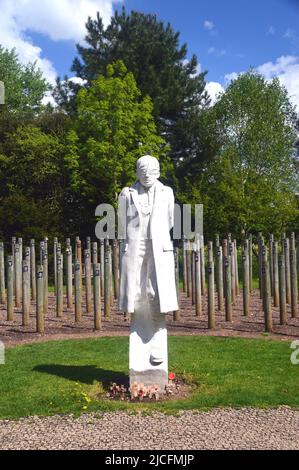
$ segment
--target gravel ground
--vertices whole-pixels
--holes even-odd
[[[132,415],[122,412],[82,415],[79,419],[72,416],[35,417],[25,418],[18,421],[12,421],[6,420],[0,421],[0,450],[31,449],[95,449],[118,450],[164,450],[227,449],[264,449],[279,450],[294,449],[299,450],[299,412],[288,407],[264,410],[251,408],[237,409],[217,409],[207,412],[197,412],[185,411],[180,413],[179,417],[167,416],[161,413],[156,413],[150,416]]]

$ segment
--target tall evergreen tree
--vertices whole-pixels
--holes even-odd
[[[89,87],[92,80],[105,72],[107,65],[119,60],[124,62],[128,70],[133,73],[139,88],[143,96],[150,95],[154,107],[153,112],[159,131],[171,146],[171,156],[178,165],[187,159],[195,158],[204,159],[204,154],[201,147],[198,119],[202,111],[209,103],[209,98],[205,88],[205,73],[198,72],[198,62],[195,54],[187,61],[187,44],[180,45],[179,33],[174,31],[169,23],[165,24],[157,19],[156,15],[136,12],[126,13],[124,7],[120,14],[116,11],[106,29],[98,12],[96,20],[88,18],[86,39],[87,46],[77,45],[79,57],[75,58],[72,68],[76,75],[85,81],[85,86]],[[76,94],[81,85],[65,80],[59,80],[54,95],[58,103],[70,111],[75,105],[75,100],[71,98]]]

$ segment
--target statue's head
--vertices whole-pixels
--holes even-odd
[[[137,176],[140,182],[144,187],[148,188],[154,185],[154,184],[160,175],[160,167],[159,162],[156,158],[149,155],[144,155],[146,156],[140,157],[137,161]]]

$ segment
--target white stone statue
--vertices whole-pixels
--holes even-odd
[[[154,157],[147,155],[140,158],[137,162],[137,173],[138,181],[132,187],[123,189],[119,197],[119,207],[125,208],[126,217],[124,222],[125,236],[122,245],[119,309],[124,312],[131,313],[130,348],[129,355],[130,377],[130,384],[136,381],[145,385],[152,385],[157,384],[162,392],[168,382],[168,368],[167,335],[164,313],[174,311],[178,309],[175,278],[173,244],[170,237],[170,231],[173,226],[174,212],[174,196],[171,188],[163,185],[158,179],[160,175],[159,161]]]

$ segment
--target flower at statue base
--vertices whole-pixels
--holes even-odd
[[[153,385],[148,388],[148,393],[149,399],[155,398],[156,401],[159,400],[159,394],[160,390],[158,386],[157,385]]]
[[[139,387],[137,381],[136,382],[135,380],[130,388],[131,399],[137,398],[138,396],[138,391]]]
[[[112,383],[112,385],[110,387],[110,394],[114,396],[118,394],[117,393],[119,392],[119,387],[116,383]]]
[[[168,377],[170,384],[172,384],[176,377],[176,374],[172,372],[170,372],[168,376]]]
[[[166,385],[165,388],[165,393],[168,397],[169,396],[173,394],[173,390],[171,389],[171,385]]]
[[[138,397],[141,402],[145,396],[146,398],[147,392],[147,388],[142,382],[139,387],[138,393]]]

